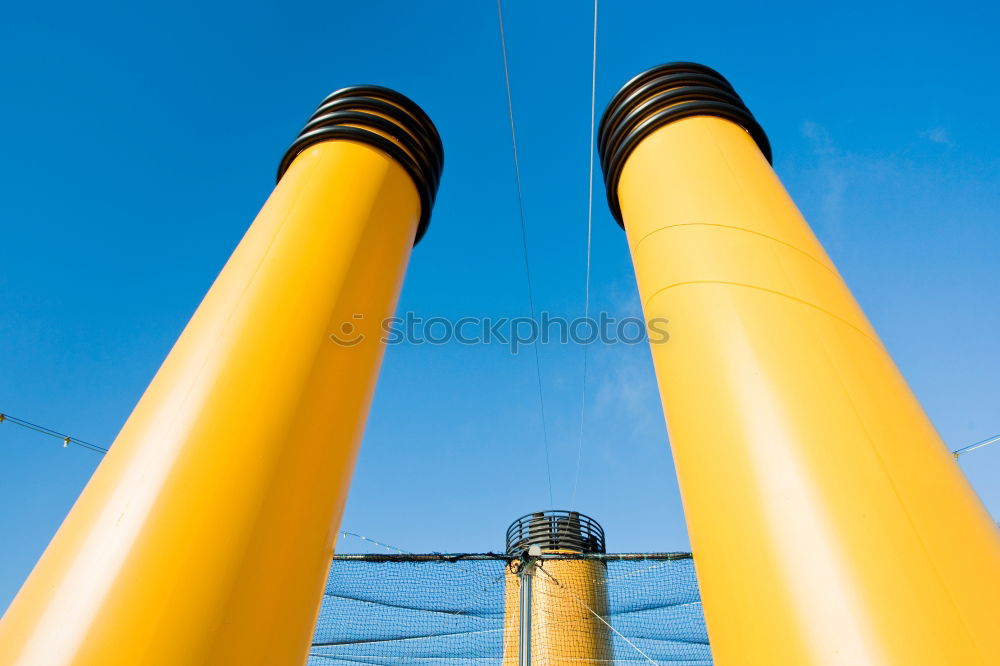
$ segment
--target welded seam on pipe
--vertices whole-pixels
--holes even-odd
[[[758,236],[786,247],[802,255],[821,266],[827,271],[839,278],[839,274],[832,265],[819,259],[808,252],[792,244],[765,233],[743,227],[716,223],[700,222],[688,222],[664,225],[650,231],[636,241],[632,247],[636,253],[645,241],[660,232],[683,227],[708,227],[742,232]]]
[[[670,284],[656,290],[643,303],[644,312],[652,300],[669,290],[677,287],[695,285],[716,285],[740,287],[755,290],[774,295],[805,305],[838,321],[854,330],[877,346],[881,346],[880,342],[870,334],[844,318],[814,303],[802,299],[792,295],[757,285],[737,282],[717,280],[690,280]]]

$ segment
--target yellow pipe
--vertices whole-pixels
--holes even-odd
[[[600,139],[611,207],[626,230],[646,320],[668,319],[669,341],[651,347],[687,519],[715,663],[721,665],[951,665],[1000,664],[1000,545],[997,531],[830,260],[771,169],[766,137],[726,81],[710,69],[683,63],[653,69],[625,86],[606,111]]]
[[[579,664],[603,664],[612,662],[612,645],[609,628],[598,616],[605,618],[608,613],[608,599],[606,581],[606,563],[601,560],[578,558],[585,548],[565,546],[566,531],[559,534],[547,527],[557,524],[548,518],[551,513],[527,517],[529,525],[544,524],[543,536],[533,527],[529,538],[518,542],[517,547],[526,548],[531,543],[542,543],[540,559],[514,559],[505,576],[505,595],[504,666],[519,666],[519,655],[521,572],[525,561],[533,563],[531,602],[531,666],[557,666]],[[578,533],[580,528],[578,519],[570,529]],[[603,534],[599,551],[603,553]],[[562,555],[568,559],[551,559]]]
[[[564,560],[546,559],[541,562],[541,570],[533,573],[531,626],[532,666],[556,666],[576,664],[603,664],[612,662],[610,630],[594,613],[606,618],[608,611],[606,582],[606,564],[602,561],[575,559]],[[521,580],[517,573],[506,573],[504,666],[517,666],[520,617],[519,597]],[[512,568],[520,567],[521,561],[514,561]],[[543,551],[549,555],[556,554],[551,551]]]
[[[322,107],[289,152],[277,186],[176,343],[106,456],[0,623],[0,664],[26,666],[95,665],[304,664],[382,353],[380,322],[393,313],[415,235],[426,225],[440,167],[440,153],[426,153],[411,134],[415,126],[437,142],[433,126],[413,103],[385,89],[358,87],[333,94],[324,105],[352,100],[347,118]],[[363,109],[388,105],[396,109],[394,138],[404,150],[377,136],[388,130],[375,120],[367,131]]]

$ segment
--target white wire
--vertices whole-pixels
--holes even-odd
[[[990,444],[1000,441],[1000,434],[970,445],[953,451],[954,458],[958,458],[961,454],[969,452]]]
[[[374,544],[387,549],[388,550],[403,554],[412,555],[410,551],[403,550],[394,546],[389,545],[368,537],[355,533],[347,531],[340,531],[341,535],[354,537]]]
[[[594,144],[596,85],[597,38],[598,14],[598,0],[594,0],[593,9],[592,85],[591,92],[590,129],[588,137],[589,149],[587,236],[586,272],[585,283],[585,321],[589,321],[589,304],[591,261],[592,224],[593,202]],[[581,401],[576,468],[570,505],[574,506],[578,486],[582,457],[585,419],[588,357],[588,349],[589,345],[585,343],[583,347],[583,369],[581,393]]]

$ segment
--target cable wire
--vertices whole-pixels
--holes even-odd
[[[346,536],[354,537],[374,544],[387,549],[388,550],[407,555],[412,555],[413,553],[384,543],[368,537],[355,533],[347,531],[341,531],[340,534]]]
[[[42,434],[62,440],[64,447],[73,444],[89,450],[103,454],[107,453],[108,449],[56,431],[49,428],[32,423],[4,413],[0,413],[0,423],[8,422]]]
[[[598,13],[598,0],[594,0],[593,9],[592,85],[591,90],[590,123],[590,130],[588,135],[589,151],[587,230],[586,274],[585,279],[585,305],[584,309],[585,321],[589,321],[589,306],[591,263],[593,201],[594,145],[596,86],[597,43]],[[584,434],[588,361],[588,344],[584,343],[583,348],[583,369],[581,387],[581,397],[580,418],[576,467],[570,505],[574,505],[578,487],[582,457]]]
[[[497,0],[497,9],[500,39],[503,61],[507,100],[518,203],[522,244],[528,292],[529,308],[532,321],[536,321],[532,282],[530,268],[522,190],[516,139],[516,134],[511,91],[509,70],[503,23],[501,0]],[[554,505],[552,486],[551,469],[540,364],[537,335],[534,337],[533,346],[541,416],[548,488],[550,505]]]
[[[958,459],[960,455],[977,449],[999,441],[1000,441],[1000,434],[986,439],[967,446],[956,450],[952,452],[953,456]]]

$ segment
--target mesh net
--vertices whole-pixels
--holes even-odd
[[[516,666],[518,662],[521,562],[506,556],[488,555],[345,555],[334,557],[310,653],[309,666],[356,666],[360,664],[464,664]],[[646,554],[638,555],[562,555],[541,559],[531,578],[531,636],[533,665],[578,664],[678,664],[700,666],[712,663],[693,563],[689,554]]]

